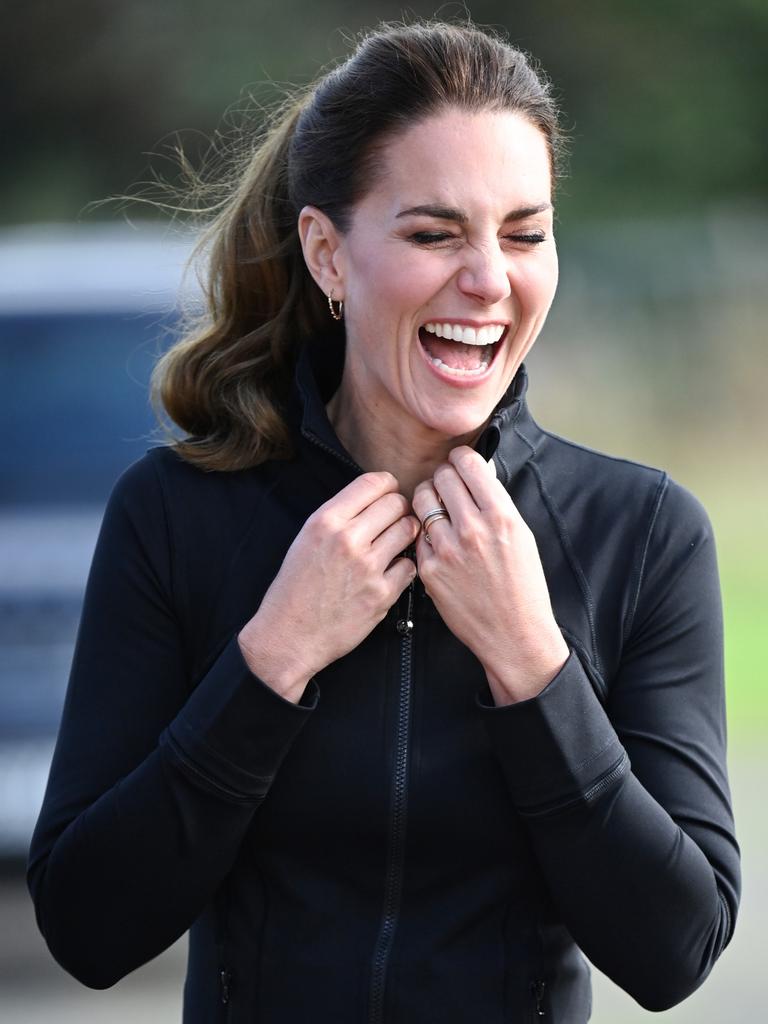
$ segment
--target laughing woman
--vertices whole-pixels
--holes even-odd
[[[190,931],[184,1022],[383,1024],[509,1024],[536,1019],[581,1024],[590,1016],[589,959],[647,1008],[669,1008],[701,984],[733,933],[740,874],[726,778],[720,604],[712,531],[700,504],[662,472],[585,449],[543,431],[527,411],[524,359],[542,329],[558,280],[552,204],[558,149],[557,115],[545,81],[509,43],[470,27],[430,23],[383,27],[367,36],[349,59],[284,108],[253,152],[237,188],[209,231],[208,321],[167,353],[156,368],[155,391],[185,436],[148,451],[113,487],[92,565],[58,745],[30,857],[29,878],[41,928],[58,962],[88,986],[107,987]]]

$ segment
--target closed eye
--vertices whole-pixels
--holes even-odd
[[[458,237],[449,233],[439,232],[417,232],[408,237],[412,241],[421,245],[435,245]],[[536,245],[546,241],[546,236],[542,233],[520,233],[522,234],[509,235],[503,236],[509,240],[518,243]]]
[[[428,245],[437,243],[455,237],[448,233],[432,232],[416,232],[410,236],[410,240],[420,244]]]
[[[505,236],[511,240],[520,243],[520,242],[528,244],[539,244],[546,241],[546,236],[542,233],[530,233],[528,234],[521,234]]]

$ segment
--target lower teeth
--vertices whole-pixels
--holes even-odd
[[[490,362],[490,353],[487,359],[484,359],[478,367],[471,369],[465,369],[453,367],[446,364],[439,358],[431,355],[427,353],[430,360],[434,365],[451,374],[459,376],[474,375],[478,375],[484,372],[487,368]]]

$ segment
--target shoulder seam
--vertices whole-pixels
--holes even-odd
[[[632,459],[607,453],[564,437],[547,429],[539,427],[540,430],[543,435],[553,440],[582,452],[593,455],[611,462],[637,467],[656,474],[665,472],[647,463]]]
[[[669,477],[667,473],[663,472],[658,484],[650,516],[644,545],[637,573],[637,578],[632,601],[627,615],[622,633],[622,646],[626,643],[631,631],[639,602],[640,593],[645,576],[645,572],[652,535],[664,498],[668,492]]]

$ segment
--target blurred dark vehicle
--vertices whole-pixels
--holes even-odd
[[[0,860],[14,861],[25,856],[42,798],[65,693],[88,570],[107,497],[122,470],[160,440],[148,399],[148,380],[157,355],[173,340],[181,301],[195,301],[192,274],[182,275],[192,242],[158,226],[99,225],[88,227],[31,227],[0,231],[0,520]]]

